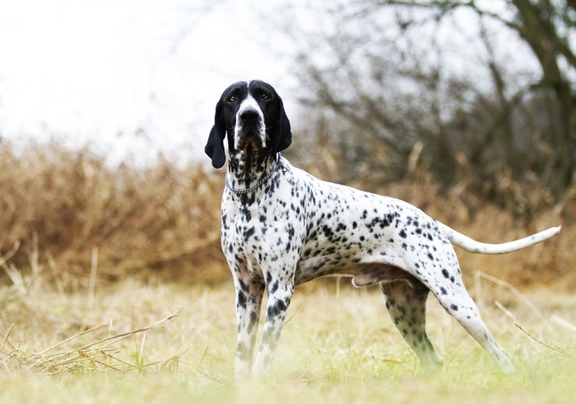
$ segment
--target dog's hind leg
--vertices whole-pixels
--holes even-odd
[[[512,373],[514,369],[510,361],[501,348],[494,339],[482,320],[476,305],[462,284],[462,279],[451,282],[451,286],[441,287],[437,285],[431,285],[431,290],[436,296],[443,308],[458,321],[477,342],[489,353],[493,360],[503,373]]]
[[[433,346],[426,332],[426,300],[429,292],[428,288],[415,278],[412,279],[389,282],[384,282],[380,284],[381,289],[386,299],[386,305],[392,320],[405,340],[416,354],[424,371],[429,372],[434,371],[442,367],[443,360]]]

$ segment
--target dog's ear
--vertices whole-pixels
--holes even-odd
[[[226,131],[224,125],[221,102],[216,105],[215,122],[210,132],[207,143],[205,147],[205,153],[211,158],[213,167],[217,169],[221,168],[225,163],[226,159],[226,155],[224,147],[224,139],[226,135]]]
[[[276,152],[279,152],[287,148],[291,145],[292,138],[291,127],[290,122],[285,111],[282,100],[278,96],[278,100],[280,111],[280,115],[279,122],[276,135],[279,137],[279,141]]]

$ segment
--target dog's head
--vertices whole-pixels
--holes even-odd
[[[287,148],[291,143],[292,136],[289,122],[284,109],[282,101],[272,86],[259,80],[247,82],[237,82],[228,87],[223,93],[216,106],[215,121],[210,133],[205,149],[206,154],[211,158],[213,167],[220,168],[224,165],[226,158],[224,146],[224,138],[228,135],[229,151],[239,150],[243,153],[258,153],[262,155],[273,155]]]

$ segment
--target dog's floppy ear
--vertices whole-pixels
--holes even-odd
[[[280,97],[278,97],[279,106],[280,110],[280,115],[278,127],[276,135],[279,137],[279,141],[276,152],[279,152],[287,148],[291,145],[292,137],[290,122],[284,109],[283,103]]]
[[[224,127],[221,102],[216,105],[215,122],[210,132],[207,143],[205,147],[205,152],[212,160],[213,167],[217,169],[221,168],[225,163],[226,159],[226,155],[224,147],[224,139],[226,135],[226,131]]]

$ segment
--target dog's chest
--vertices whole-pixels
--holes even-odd
[[[305,237],[306,229],[306,213],[305,200],[300,193],[300,188],[292,181],[285,178],[283,173],[274,183],[272,192],[265,187],[257,192],[248,195],[236,195],[226,189],[222,203],[222,246],[225,254],[230,262],[242,262],[249,268],[259,268],[263,266],[277,266],[296,261]]]
[[[342,190],[334,189],[334,185],[317,180],[301,170],[291,167],[273,179],[273,186],[264,188],[253,196],[242,198],[227,191],[224,195],[222,209],[222,235],[223,249],[230,262],[242,261],[250,273],[257,278],[266,278],[261,272],[270,270],[291,272],[294,276],[296,284],[322,275],[319,269],[332,262],[342,263],[350,258],[350,252],[359,248],[357,244],[350,244],[347,232],[354,234],[353,224],[345,225],[356,214],[355,209],[360,207],[347,203],[348,196],[342,195]]]

